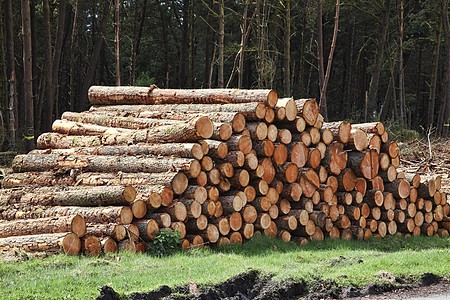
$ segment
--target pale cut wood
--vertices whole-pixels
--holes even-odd
[[[392,182],[388,183],[385,184],[385,191],[392,193],[396,198],[406,198],[409,196],[410,192],[410,186],[409,182],[403,179],[397,179]]]
[[[354,171],[355,175],[359,177],[363,177],[369,180],[373,179],[378,174],[379,166],[379,162],[378,155],[376,150],[367,150],[363,152],[353,151],[348,153],[348,161],[349,165],[352,169]]]
[[[319,113],[319,108],[317,102],[313,99],[299,99],[294,101],[297,107],[298,113],[298,114],[302,116],[308,125],[313,126],[315,123],[318,117]]]
[[[306,164],[308,160],[309,152],[308,148],[301,142],[297,142],[295,143],[291,143],[291,144],[287,146],[288,152],[289,154],[290,152],[290,160],[291,162],[296,164],[299,168],[303,168]]]
[[[106,237],[101,240],[101,248],[102,246],[103,253],[107,254],[108,253],[114,253],[118,251],[118,246],[116,242],[110,237]]]
[[[246,129],[248,129],[250,133],[251,138],[253,139],[260,140],[260,141],[266,139],[268,134],[268,126],[263,122],[250,122],[246,124]]]
[[[379,176],[385,181],[389,182],[393,182],[397,177],[397,172],[396,168],[392,165],[389,165],[386,170],[380,170],[379,172]]]
[[[352,128],[357,128],[362,130],[367,133],[371,133],[376,134],[381,136],[385,131],[385,130],[384,126],[382,122],[372,122],[370,123],[364,123],[356,124],[352,124]]]
[[[286,120],[290,121],[294,121],[298,113],[298,111],[296,103],[293,98],[280,98],[282,99],[278,99],[278,101],[275,107],[276,109],[279,108],[285,108],[285,116]]]
[[[278,100],[277,93],[273,90],[249,90],[227,89],[210,89],[184,90],[164,89],[144,87],[132,87],[120,86],[116,87],[96,86],[91,86],[88,92],[89,101],[94,105],[134,104],[162,104],[185,103],[198,103],[202,104],[215,103],[221,104],[228,103],[235,103],[258,102],[266,104],[274,108]]]
[[[333,134],[334,140],[340,142],[344,144],[348,143],[352,126],[350,123],[343,121],[339,121],[341,122],[329,122],[331,123],[325,122],[323,123],[322,127],[330,130]]]
[[[322,141],[327,145],[331,144],[334,138],[333,133],[330,129],[326,128],[322,128],[320,131],[321,133]]]
[[[357,129],[352,127],[349,140],[347,144],[347,147],[353,150],[362,151],[366,150],[368,147],[369,141],[366,133],[360,129]]]
[[[393,141],[391,141],[389,142],[383,143],[381,147],[381,151],[388,154],[392,158],[396,158],[399,154],[400,150],[397,143]]]
[[[424,198],[429,198],[433,197],[436,191],[436,186],[435,181],[434,179],[430,179],[426,181],[421,183],[417,189],[418,193],[418,196]]]
[[[374,149],[376,150],[379,155],[381,151],[381,137],[380,139],[379,135],[373,134],[369,134],[368,137],[369,144],[368,147],[370,149]]]

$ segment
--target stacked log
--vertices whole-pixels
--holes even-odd
[[[324,123],[315,99],[278,99],[274,90],[171,90],[130,87],[92,87],[89,92],[92,109],[80,113],[66,112],[53,125],[51,133],[45,133],[38,138],[38,149],[14,159],[13,172],[3,180],[0,201],[0,248],[18,247],[30,251],[56,251],[61,248],[71,254],[82,252],[91,255],[123,249],[138,251],[150,246],[158,230],[169,228],[180,232],[183,248],[244,242],[257,233],[305,244],[308,240],[325,238],[360,239],[390,234],[419,235],[448,235],[449,207],[446,194],[440,192],[439,179],[422,180],[418,174],[410,178],[397,171],[400,152],[397,144],[389,139],[382,123],[350,124],[346,122]]]

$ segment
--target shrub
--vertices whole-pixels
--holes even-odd
[[[153,239],[153,247],[150,248],[154,255],[161,256],[170,255],[180,248],[181,240],[181,235],[179,231],[175,231],[171,229],[162,229],[156,233],[156,235]]]

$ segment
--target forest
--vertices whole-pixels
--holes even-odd
[[[169,0],[165,1],[143,0],[87,0],[4,0],[1,5],[0,32],[1,77],[0,84],[0,151],[29,151],[35,147],[35,140],[40,134],[51,130],[52,122],[66,111],[81,111],[90,108],[87,92],[91,85],[117,85],[156,86],[160,88],[214,88],[275,89],[280,97],[313,98],[320,102],[321,112],[328,121],[343,120],[358,122],[378,120],[401,127],[448,137],[450,118],[450,56],[448,0],[214,0]]]

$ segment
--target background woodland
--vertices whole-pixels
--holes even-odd
[[[348,0],[344,1],[306,0],[181,0],[165,1],[143,0],[130,1],[120,0],[85,1],[73,0],[4,0],[1,5],[0,32],[0,151],[34,149],[35,140],[40,133],[50,131],[52,122],[65,111],[81,111],[90,108],[86,93],[91,85],[128,85],[149,86],[153,83],[160,88],[271,88],[276,90],[280,97],[315,98],[321,103],[321,111],[329,121],[342,120],[357,122],[376,120],[423,132],[432,127],[437,135],[448,136],[450,117],[450,61],[448,0]]]

